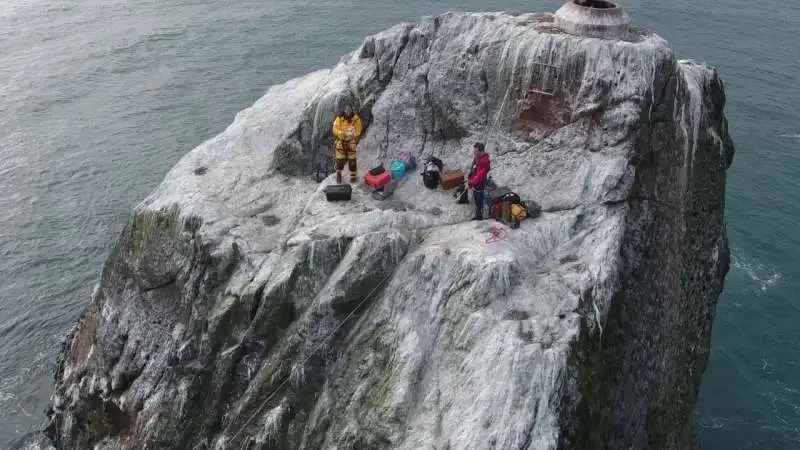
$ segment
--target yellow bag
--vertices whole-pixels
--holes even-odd
[[[510,206],[510,214],[512,219],[518,222],[523,220],[527,218],[527,212],[525,208],[521,204],[515,203]]]

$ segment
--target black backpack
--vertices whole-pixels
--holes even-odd
[[[505,187],[498,187],[490,192],[491,204],[493,205],[507,201],[511,203],[521,203],[521,200],[518,194]]]
[[[522,201],[521,204],[526,210],[527,216],[531,219],[539,217],[541,215],[542,209],[540,205],[536,202],[532,200]]]
[[[443,162],[439,158],[432,156],[428,158],[427,157],[426,163],[431,163],[437,167],[440,172],[443,171]]]
[[[436,171],[426,171],[422,173],[423,183],[426,188],[430,189],[434,189],[438,187],[440,174]]]
[[[438,158],[430,156],[426,161],[423,172],[421,173],[425,187],[429,189],[434,189],[438,187],[440,180],[440,173],[443,169],[443,162]]]

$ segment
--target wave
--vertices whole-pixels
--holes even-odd
[[[18,439],[10,442],[10,450],[55,450],[51,443],[39,432],[33,431],[35,432],[29,432]]]
[[[783,138],[800,139],[800,134],[782,134],[777,137]]]
[[[769,267],[760,262],[752,260],[742,255],[743,252],[734,250],[732,253],[732,267],[744,273],[757,291],[766,291],[776,285],[782,278],[782,274],[774,267]]]

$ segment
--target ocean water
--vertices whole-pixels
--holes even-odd
[[[463,1],[245,0],[226,2],[203,0],[4,0],[0,5],[0,295],[0,447],[5,447],[41,424],[49,398],[53,366],[60,338],[75,322],[97,280],[104,259],[134,205],[150,191],[183,153],[226,128],[237,112],[253,103],[270,85],[337,62],[343,54],[355,48],[365,36],[402,21],[449,10],[555,11],[562,1]],[[800,443],[800,307],[795,264],[800,256],[800,238],[794,233],[800,214],[796,194],[800,185],[800,124],[798,80],[800,53],[795,31],[800,20],[800,4],[792,0],[670,1],[623,0],[636,24],[653,29],[669,40],[682,57],[700,59],[718,66],[726,82],[730,126],[738,151],[729,175],[727,214],[734,261],[717,312],[713,348],[698,407],[698,428],[706,449],[799,449]]]

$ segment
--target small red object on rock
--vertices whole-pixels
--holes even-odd
[[[505,238],[506,234],[505,230],[501,227],[495,226],[490,229],[491,235],[486,241],[486,243],[492,243],[497,242]]]

